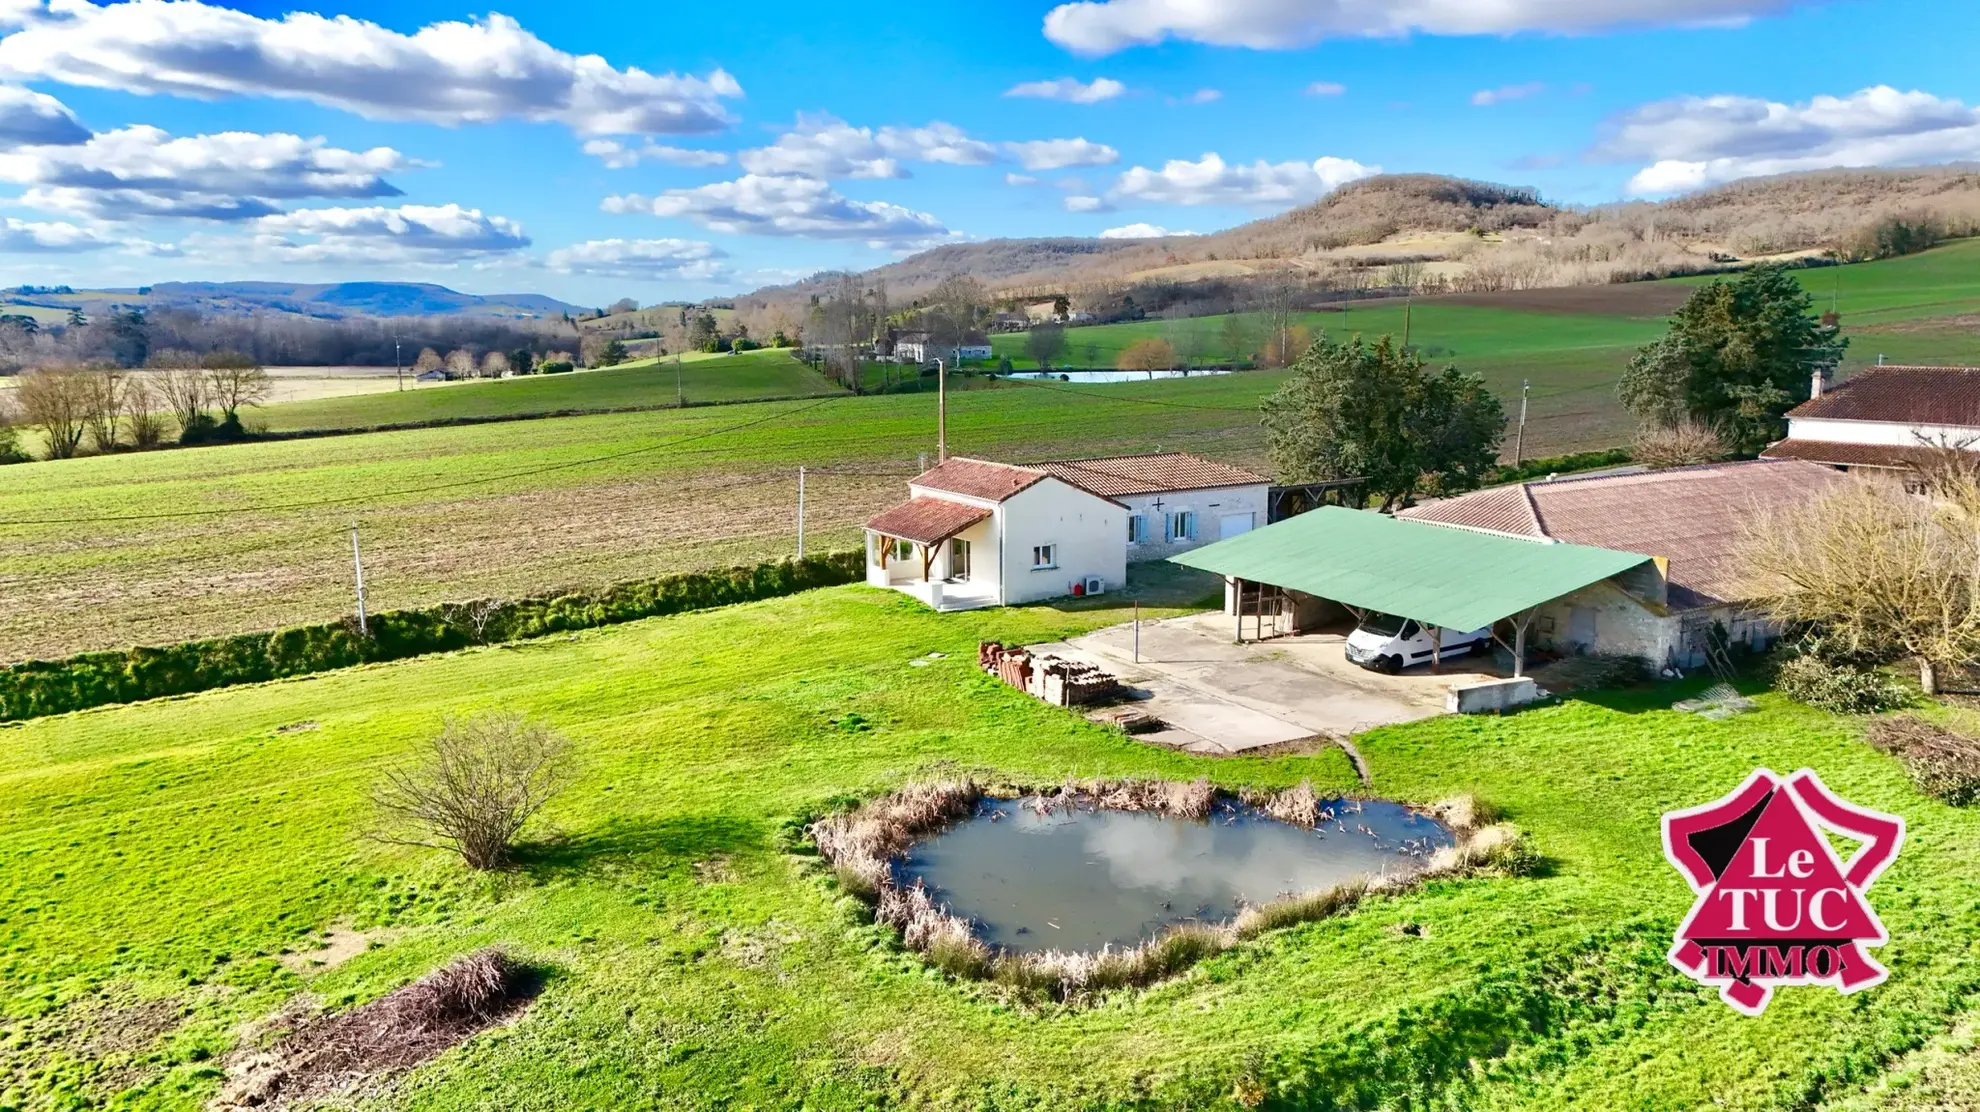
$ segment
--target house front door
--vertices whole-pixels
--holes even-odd
[[[958,538],[952,538],[949,543],[949,578],[958,581],[967,581],[970,577],[971,546],[969,541]]]

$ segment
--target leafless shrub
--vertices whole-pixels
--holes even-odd
[[[567,741],[556,732],[517,713],[496,712],[465,719],[449,719],[423,755],[386,773],[372,800],[390,826],[373,836],[388,843],[443,849],[458,853],[470,868],[491,869],[505,865],[511,845],[533,816],[561,790],[570,777]]]
[[[1630,448],[1631,460],[1654,470],[1708,463],[1725,459],[1730,453],[1719,432],[1706,423],[1687,417],[1672,424],[1651,424],[1639,429]]]
[[[1873,720],[1868,731],[1868,738],[1873,746],[1898,758],[1921,791],[1951,805],[1965,806],[1980,798],[1980,740],[1948,730],[1910,715]]]
[[[1754,519],[1739,551],[1748,588],[1782,624],[1814,626],[1840,654],[1869,659],[1911,658],[1918,662],[1921,688],[1928,695],[1936,694],[1938,669],[1980,656],[1980,485],[1953,473],[1932,480],[1942,488],[1934,497],[1910,497],[1894,482],[1858,478],[1836,485],[1799,504]]]
[[[348,1091],[420,1063],[510,1016],[526,1001],[534,985],[529,971],[498,948],[488,948],[465,956],[415,982],[358,1008],[332,1017],[290,1013],[277,1018],[286,1031],[267,1050],[246,1050],[229,1063],[229,1077],[216,1102],[221,1107],[283,1108],[314,1103],[334,1093]]]
[[[442,610],[443,618],[448,624],[458,629],[476,644],[488,644],[488,628],[493,619],[503,611],[504,601],[498,598],[489,598],[460,603],[447,604]]]
[[[133,445],[139,448],[156,447],[163,439],[164,427],[159,409],[161,398],[153,376],[145,374],[133,374],[125,381],[121,399],[123,422]]]
[[[1453,829],[1458,842],[1434,853],[1413,873],[1354,878],[1341,884],[1245,908],[1230,924],[1181,923],[1138,946],[1086,952],[1009,953],[990,947],[975,936],[970,922],[937,903],[922,884],[900,885],[895,878],[891,861],[915,841],[968,815],[985,791],[971,779],[911,785],[850,812],[828,816],[811,825],[812,840],[847,890],[874,900],[876,922],[900,929],[903,943],[952,977],[989,980],[1025,999],[1071,1000],[1107,990],[1151,984],[1266,931],[1343,913],[1372,893],[1399,893],[1426,879],[1482,873],[1512,875],[1530,870],[1536,859],[1518,829],[1506,824],[1487,826],[1495,817],[1491,808],[1470,796],[1460,796],[1423,809]],[[1033,792],[1028,804],[1044,814],[1067,808],[1157,812],[1202,820],[1212,813],[1218,793],[1206,778],[1190,783],[1143,780],[1064,782],[1054,791]],[[1247,792],[1242,799],[1285,821],[1312,823],[1331,816],[1309,780],[1281,792]]]
[[[78,395],[82,404],[82,418],[97,453],[113,452],[118,447],[118,417],[124,405],[126,380],[124,374],[115,365],[95,365],[82,369],[77,380]]]

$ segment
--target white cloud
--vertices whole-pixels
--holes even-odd
[[[725,165],[730,157],[722,151],[691,149],[657,144],[648,139],[638,146],[632,146],[613,139],[591,139],[582,144],[583,153],[599,158],[608,169],[629,168],[647,160],[666,162],[675,165],[691,167],[707,167]]]
[[[857,128],[829,115],[815,116],[800,114],[795,127],[770,146],[741,151],[737,159],[748,173],[762,175],[797,175],[825,179],[885,179],[911,176],[900,164],[903,160],[961,165],[984,165],[996,160],[996,150],[991,144],[970,138],[962,129],[939,121],[920,128]]]
[[[1040,180],[1033,176],[1011,172],[1007,172],[1004,179],[1006,184],[1012,186],[1028,186],[1037,184]]]
[[[1347,87],[1342,83],[1327,81],[1315,81],[1307,86],[1303,91],[1305,95],[1314,96],[1337,96],[1342,95],[1347,91]]]
[[[657,216],[684,218],[719,232],[805,238],[863,240],[876,246],[899,247],[919,246],[950,239],[952,234],[935,216],[884,202],[856,201],[839,194],[825,181],[802,176],[747,174],[737,179],[691,188],[670,190],[652,197],[633,194],[607,197],[600,207],[612,213],[650,213]]]
[[[196,0],[137,0],[100,6],[85,0],[49,0],[46,7],[12,1],[9,14],[23,29],[0,40],[0,75],[125,91],[195,97],[266,96],[303,99],[376,118],[417,120],[450,125],[514,118],[560,122],[583,134],[710,132],[733,122],[721,101],[743,95],[735,79],[718,67],[703,78],[615,68],[599,55],[572,55],[550,46],[509,17],[497,13],[475,22],[437,22],[406,35],[354,17],[292,12],[273,20]]]
[[[1067,211],[1077,213],[1095,213],[1112,211],[1113,206],[1101,197],[1075,194],[1063,198],[1063,206]]]
[[[1470,96],[1470,103],[1474,106],[1490,106],[1508,101],[1523,99],[1543,92],[1546,88],[1545,82],[1533,81],[1524,83],[1503,86],[1492,89],[1479,90]]]
[[[1053,7],[1044,20],[1044,34],[1058,45],[1081,54],[1098,55],[1172,39],[1259,49],[1286,49],[1307,46],[1324,39],[1403,36],[1415,32],[1443,35],[1503,35],[1525,31],[1573,34],[1633,25],[1687,25],[1738,23],[1813,0],[1435,0],[1082,0]]]
[[[1117,80],[1101,77],[1089,83],[1082,83],[1071,77],[1021,83],[1010,88],[1002,95],[1009,97],[1050,99],[1082,104],[1092,104],[1122,95],[1127,87]]]
[[[1604,160],[1648,163],[1631,178],[1626,189],[1635,196],[1672,193],[1745,177],[1823,168],[1915,164],[1980,158],[1980,109],[1920,91],[1902,92],[1888,86],[1874,86],[1843,97],[1821,96],[1793,105],[1740,96],[1687,97],[1644,105],[1618,118],[1592,154]]]
[[[256,253],[279,261],[322,263],[458,262],[520,250],[531,243],[517,222],[454,204],[439,206],[411,205],[304,209],[261,217],[252,223]]]
[[[1213,88],[1201,88],[1186,97],[1173,99],[1175,103],[1200,105],[1215,102],[1221,99],[1223,95],[1221,91]]]
[[[581,242],[554,250],[547,256],[546,265],[559,273],[654,281],[679,280],[714,280],[729,277],[730,273],[724,262],[727,253],[705,241],[670,238],[646,239],[614,239]]]
[[[246,219],[276,212],[274,202],[312,197],[375,198],[400,194],[382,175],[418,164],[386,146],[359,152],[330,147],[322,137],[234,132],[176,138],[157,128],[140,125],[97,134],[83,144],[25,147],[0,153],[0,179],[30,187],[21,197],[24,204],[109,219],[149,216],[182,216],[212,219]]]
[[[88,140],[91,134],[65,105],[51,96],[16,86],[0,85],[0,148],[24,145],[58,145],[82,143]]]
[[[1119,152],[1110,146],[1093,142],[1082,137],[1005,143],[1005,148],[1029,171],[1046,171],[1078,166],[1092,166],[1107,165],[1118,161]]]
[[[119,242],[94,230],[66,222],[30,222],[9,217],[0,219],[0,254],[31,254],[72,253],[96,250],[117,246]]]
[[[1134,239],[1159,238],[1173,236],[1195,236],[1201,233],[1185,230],[1172,230],[1153,224],[1142,222],[1103,230],[1098,237],[1104,239]]]
[[[1279,208],[1314,200],[1342,184],[1379,173],[1381,168],[1342,158],[1322,157],[1310,163],[1294,162],[1271,164],[1261,159],[1250,165],[1225,163],[1216,153],[1206,153],[1199,161],[1169,160],[1160,171],[1137,166],[1121,174],[1112,192],[1117,197],[1143,202],[1191,205],[1221,204]]]

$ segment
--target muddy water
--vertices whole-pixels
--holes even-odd
[[[1011,951],[1082,950],[1134,945],[1173,923],[1229,920],[1246,904],[1264,903],[1285,894],[1322,889],[1353,876],[1411,872],[1433,849],[1452,844],[1452,835],[1442,824],[1386,801],[1328,802],[1335,818],[1312,830],[1281,822],[1243,805],[1223,804],[1207,823],[1146,813],[1057,809],[1041,816],[1024,800],[983,800],[974,818],[912,847],[895,867],[902,882],[922,881],[952,912],[972,919],[984,941]]]

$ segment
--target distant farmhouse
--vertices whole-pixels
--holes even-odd
[[[967,334],[959,347],[936,342],[931,333],[924,331],[902,331],[893,336],[892,353],[900,362],[917,363],[929,363],[939,358],[976,359],[988,359],[992,357],[992,349],[986,336],[978,331]]]
[[[1887,365],[1868,368],[1837,386],[1828,386],[1820,376],[1814,381],[1811,399],[1788,412],[1788,436],[1763,451],[1763,458],[1801,460],[1844,469],[1906,470],[1924,461],[1932,452],[1946,447],[1980,451],[1980,368]]]
[[[1013,604],[1073,594],[1099,593],[1120,586],[1130,561],[1157,559],[1251,530],[1265,521],[1269,483],[1264,477],[1183,452],[1059,461],[1020,466],[953,456],[909,482],[909,499],[867,521],[867,582],[904,591],[941,611]]]

